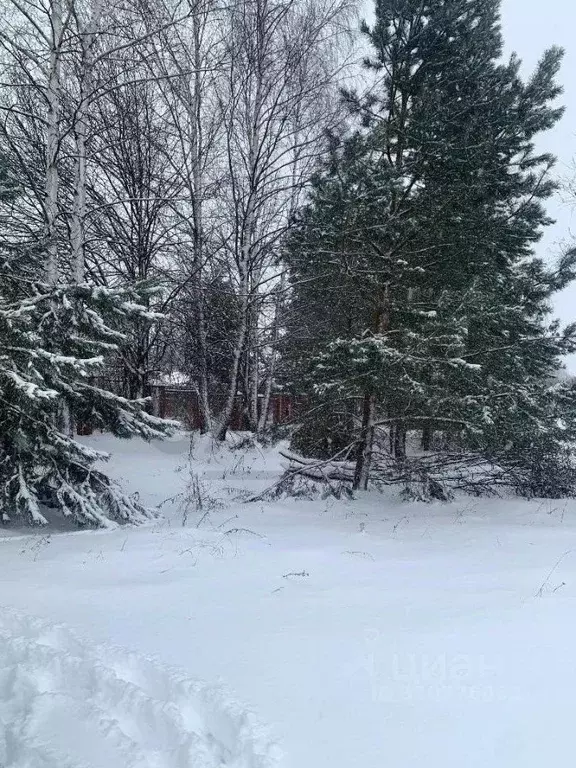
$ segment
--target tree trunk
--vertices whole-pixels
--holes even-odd
[[[368,485],[371,465],[375,430],[374,426],[376,411],[376,394],[371,387],[364,394],[361,436],[359,441],[353,487],[355,489],[366,489]],[[390,313],[389,286],[385,285],[380,303],[376,308],[374,313],[373,330],[374,335],[388,332],[390,324]]]
[[[75,283],[80,284],[84,282],[85,274],[86,208],[86,175],[88,119],[88,110],[92,96],[93,80],[93,48],[96,31],[99,25],[102,9],[102,0],[93,0],[90,16],[85,28],[79,32],[81,53],[80,86],[80,95],[76,113],[76,121],[74,130],[76,154],[76,173],[70,231]]]
[[[240,288],[242,299],[240,328],[236,339],[227,398],[224,409],[220,416],[215,438],[221,441],[225,440],[235,402],[238,385],[241,358],[251,331],[250,314],[256,297],[253,286],[253,282],[250,278],[250,266],[254,264],[253,244],[256,227],[254,204],[255,191],[251,189],[248,198],[241,236],[239,260]],[[251,132],[249,158],[251,171],[256,171],[256,153],[255,136]]]
[[[201,129],[202,109],[202,35],[199,11],[195,10],[192,15],[192,26],[194,50],[193,55],[194,70],[193,75],[193,96],[189,111],[191,122],[192,180],[193,186],[192,205],[194,229],[194,253],[195,285],[194,289],[197,330],[197,346],[199,358],[198,383],[198,397],[202,423],[201,432],[206,433],[212,430],[212,415],[209,396],[207,334],[204,306],[205,301],[203,281],[204,263],[204,222],[203,218],[204,198],[204,181],[202,169],[202,133]]]
[[[427,452],[431,450],[432,441],[434,432],[430,425],[425,425],[422,431],[421,442],[421,449]]]
[[[263,201],[260,176],[262,157],[262,133],[266,44],[265,17],[260,15],[262,9],[257,1],[258,14],[253,39],[247,39],[242,42],[249,47],[254,67],[240,86],[242,97],[248,105],[245,120],[235,124],[232,116],[228,138],[228,161],[230,169],[234,173],[234,148],[239,137],[238,131],[242,132],[246,140],[245,166],[242,172],[246,183],[241,195],[234,200],[235,214],[237,225],[236,235],[239,241],[237,257],[241,298],[241,322],[235,348],[227,401],[224,411],[221,415],[217,433],[218,439],[223,440],[229,425],[238,386],[238,379],[241,356],[245,351],[247,364],[247,413],[255,429],[258,422],[258,384],[257,341],[254,337],[257,331],[257,313],[259,309],[259,285],[261,270],[259,262],[261,251],[257,239],[258,222],[257,205]]]
[[[247,412],[249,428],[254,433],[258,432],[259,418],[259,389],[260,385],[259,364],[260,360],[259,347],[259,338],[258,329],[260,306],[253,295],[252,304],[248,311],[248,332],[247,336],[248,342],[246,351],[247,365]],[[259,281],[259,277],[256,277],[256,285]]]
[[[247,315],[246,308],[243,306],[242,318],[238,334],[236,340],[234,351],[227,396],[224,407],[216,423],[214,431],[214,437],[220,441],[224,441],[229,427],[236,400],[241,359],[245,344],[247,329]]]
[[[261,433],[267,426],[271,395],[274,383],[278,354],[277,348],[279,337],[281,305],[286,283],[286,272],[283,272],[280,281],[275,303],[271,345],[271,357],[265,383],[261,409],[258,423],[257,432]]]
[[[406,457],[406,427],[401,423],[396,423],[394,431],[394,447],[393,454],[396,459],[402,459]]]
[[[202,273],[198,275],[198,286],[195,290],[195,310],[197,329],[196,328],[198,356],[198,401],[200,413],[202,421],[201,432],[203,434],[212,431],[212,413],[209,395],[207,354],[207,334],[204,309],[204,295],[202,285]]]
[[[45,274],[47,283],[51,286],[57,285],[60,271],[57,226],[60,186],[59,162],[60,144],[60,122],[62,105],[61,96],[61,49],[63,37],[63,9],[61,0],[52,0],[50,7],[50,21],[52,33],[52,41],[49,58],[49,71],[46,95],[48,106],[46,123],[45,207],[46,247],[47,253]],[[72,435],[73,431],[68,404],[65,399],[61,399],[55,419],[61,431],[67,435]]]
[[[368,486],[372,458],[374,435],[374,424],[375,418],[376,398],[373,393],[367,392],[364,396],[363,404],[362,427],[361,438],[358,445],[358,451],[354,475],[353,488],[355,490],[361,489],[366,490]]]
[[[56,285],[59,273],[57,229],[59,188],[60,184],[58,162],[60,143],[61,90],[61,50],[63,31],[63,15],[62,0],[52,0],[50,11],[50,19],[52,30],[52,43],[49,60],[49,74],[46,95],[48,106],[46,121],[46,161],[45,194],[46,235],[47,243],[46,282],[51,285]]]

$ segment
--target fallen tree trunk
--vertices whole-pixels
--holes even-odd
[[[397,459],[386,453],[374,455],[370,481],[373,487],[404,485],[403,494],[406,498],[422,500],[448,500],[453,491],[459,490],[476,495],[496,495],[498,487],[510,487],[514,485],[514,477],[508,470],[476,454],[428,454],[424,456],[410,456]],[[328,459],[307,458],[286,450],[280,451],[280,455],[288,461],[284,474],[277,482],[260,493],[246,500],[253,501],[285,495],[309,495],[322,486],[326,493],[339,497],[343,495],[352,496],[355,479],[356,462],[347,460],[354,443]],[[297,478],[310,482],[308,486],[297,486]]]

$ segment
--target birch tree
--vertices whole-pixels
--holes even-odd
[[[351,7],[343,2],[300,3],[295,0],[241,0],[231,6],[227,15],[227,48],[229,63],[220,93],[220,109],[224,126],[227,167],[225,218],[222,223],[222,244],[228,256],[231,278],[241,303],[241,321],[236,335],[226,401],[214,432],[220,440],[225,437],[239,387],[243,362],[248,423],[255,432],[264,422],[260,419],[258,404],[261,388],[260,330],[263,322],[270,325],[270,311],[267,318],[263,311],[267,294],[271,296],[282,272],[278,257],[278,245],[288,225],[290,214],[299,193],[309,180],[312,168],[325,148],[325,132],[340,118],[334,91],[342,70],[342,61],[334,55],[340,41],[338,25],[344,22]]]
[[[215,222],[214,213],[219,206],[223,174],[221,158],[221,124],[217,95],[222,73],[227,65],[221,29],[222,10],[214,0],[199,0],[190,6],[190,13],[186,23],[166,31],[162,37],[153,41],[153,49],[147,59],[148,66],[163,77],[159,82],[168,135],[174,136],[175,144],[170,151],[163,150],[164,161],[179,179],[182,187],[180,197],[172,206],[183,239],[176,255],[182,284],[181,297],[194,321],[186,324],[195,350],[193,369],[189,372],[197,392],[203,431],[211,431],[215,404],[211,395],[206,298],[207,288],[217,270],[217,247],[214,235]]]

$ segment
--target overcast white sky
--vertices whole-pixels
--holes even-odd
[[[544,50],[552,45],[561,45],[566,51],[560,79],[565,91],[560,101],[567,109],[559,125],[541,140],[542,147],[553,152],[559,158],[556,170],[557,175],[567,180],[576,176],[576,170],[573,166],[576,151],[576,0],[502,0],[502,21],[505,43],[508,51],[516,51],[524,63],[524,70],[526,75],[533,69]],[[552,260],[569,244],[576,244],[576,213],[565,192],[557,195],[549,205],[550,213],[558,222],[548,229],[538,247],[540,255]],[[566,323],[576,320],[576,284],[562,293],[556,301],[556,314]],[[576,373],[576,355],[568,363],[571,371]]]

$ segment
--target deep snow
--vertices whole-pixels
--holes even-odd
[[[146,528],[65,534],[0,532],[4,582],[1,603],[14,610],[3,610],[0,619],[0,720],[5,731],[0,750],[1,768],[112,767],[180,768],[213,766],[303,768],[413,768],[425,765],[446,768],[525,768],[571,764],[573,749],[573,708],[576,701],[576,503],[465,499],[446,504],[406,504],[372,493],[353,501],[299,500],[244,504],[239,499],[274,482],[281,468],[276,450],[247,449],[212,453],[205,442],[196,445],[192,457],[193,484],[187,467],[188,438],[182,434],[164,444],[114,441],[102,435],[88,440],[114,453],[108,469],[147,505],[161,505],[166,518]],[[202,504],[184,508],[177,495],[191,482]]]

